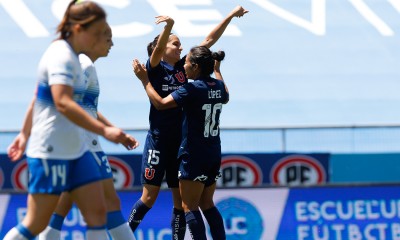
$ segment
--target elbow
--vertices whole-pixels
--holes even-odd
[[[158,110],[165,110],[169,108],[167,102],[166,102],[162,99],[158,100],[158,101],[156,100],[152,101],[154,107]]]
[[[66,101],[55,101],[55,106],[58,112],[59,112],[64,115],[65,115],[65,114],[67,111],[68,107],[67,107],[68,105]]]
[[[159,110],[163,110],[167,109],[166,105],[161,103],[155,103],[157,104],[153,104],[156,109]]]

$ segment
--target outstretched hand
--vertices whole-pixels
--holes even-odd
[[[155,23],[158,24],[162,22],[166,22],[167,26],[169,24],[174,24],[174,20],[171,17],[167,16],[156,16],[156,20]]]
[[[20,159],[23,155],[25,151],[27,142],[29,140],[21,133],[17,135],[17,136],[12,143],[8,146],[7,151],[8,156],[11,160],[12,161],[16,161]]]
[[[245,9],[241,6],[236,6],[232,11],[231,13],[233,17],[237,17],[239,18],[243,16],[245,14],[249,12],[249,11]]]
[[[148,81],[147,71],[145,65],[140,63],[138,59],[134,59],[132,63],[132,66],[135,74],[138,79],[143,83],[146,83],[144,82]]]
[[[132,150],[138,147],[139,145],[139,143],[135,138],[128,134],[126,134],[126,138],[125,142],[122,142],[122,145],[128,150]]]

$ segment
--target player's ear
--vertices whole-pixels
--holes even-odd
[[[83,30],[83,28],[81,24],[75,24],[71,27],[71,31],[74,32],[79,32]]]

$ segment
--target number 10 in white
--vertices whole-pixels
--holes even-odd
[[[222,105],[222,103],[218,103],[213,106],[212,104],[204,104],[201,109],[206,111],[205,116],[204,133],[204,137],[209,137],[209,135],[213,136],[217,136],[219,131],[219,121],[216,121],[216,116],[218,109],[221,113]]]

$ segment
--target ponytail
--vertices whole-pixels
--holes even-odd
[[[57,28],[57,33],[60,33],[60,35],[58,39],[65,39],[69,37],[70,33],[70,24],[68,20],[71,6],[75,4],[78,1],[76,0],[72,0],[69,4],[61,21]]]
[[[205,46],[196,46],[198,47],[193,47],[190,51],[189,57],[189,61],[193,64],[196,64],[201,68],[200,77],[206,77],[210,76],[213,72],[214,68],[215,60],[219,61],[223,60],[225,56],[225,52],[223,51],[213,52],[208,48]]]
[[[72,34],[71,29],[73,25],[78,24],[84,27],[89,27],[90,24],[98,20],[106,18],[106,14],[102,7],[95,3],[90,1],[84,1],[72,0],[69,4],[61,21],[57,28],[57,31],[60,35],[58,39],[66,39]]]

